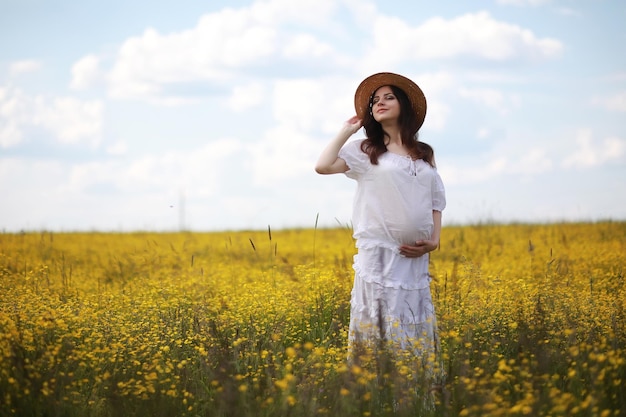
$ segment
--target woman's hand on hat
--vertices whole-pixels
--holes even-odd
[[[438,242],[431,240],[421,240],[416,242],[415,241],[415,245],[403,245],[399,247],[400,254],[406,257],[413,258],[419,257],[434,250],[438,247]]]
[[[361,128],[362,124],[362,120],[357,117],[356,115],[345,121],[344,125],[344,129],[351,135],[355,133]]]

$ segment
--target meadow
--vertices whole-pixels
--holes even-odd
[[[355,361],[347,361],[347,333],[354,247],[349,228],[191,233],[0,233],[0,416],[409,416],[626,416],[626,291],[623,284],[626,261],[626,222],[445,226],[440,249],[431,254],[432,289],[442,346],[436,361],[437,390],[428,381],[419,359],[384,349],[358,351]]]

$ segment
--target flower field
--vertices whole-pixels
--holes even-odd
[[[347,337],[354,243],[348,228],[298,230],[198,233],[40,233],[0,234],[0,416],[590,416],[626,416],[626,293],[624,282],[626,259],[626,222],[580,224],[447,226],[442,233],[441,248],[431,255],[432,292],[437,312],[441,343],[437,384],[429,383],[418,358],[382,349],[358,351],[355,361],[347,361]]]

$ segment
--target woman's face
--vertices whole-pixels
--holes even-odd
[[[376,90],[372,99],[372,114],[375,120],[380,123],[392,121],[397,121],[400,115],[401,110],[399,101],[389,86],[383,86]]]

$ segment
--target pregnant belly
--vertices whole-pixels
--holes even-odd
[[[432,218],[423,218],[421,219],[415,219],[411,222],[389,223],[387,225],[387,229],[390,236],[397,244],[413,244],[417,241],[430,239],[433,228]]]
[[[413,245],[416,241],[429,239],[431,235],[431,229],[423,229],[419,230],[392,231],[392,237],[394,241],[400,244]]]

